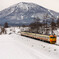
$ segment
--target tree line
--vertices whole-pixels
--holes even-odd
[[[39,22],[42,20],[38,17],[36,18],[34,18],[34,22],[29,25],[28,27],[30,27],[29,33],[30,32],[34,32],[39,33],[40,29],[43,28],[43,30],[47,28],[51,28],[52,33],[54,29],[55,31],[58,27],[59,29],[59,17],[56,22],[54,18],[51,18],[51,21],[49,25],[49,20],[48,19],[44,20],[42,21],[44,22]],[[46,33],[48,33],[47,31]],[[25,25],[24,24],[24,26],[25,26]]]

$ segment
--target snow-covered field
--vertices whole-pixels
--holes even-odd
[[[41,41],[30,38],[26,37],[20,35],[20,29],[18,28],[14,28],[12,27],[7,29],[7,34],[4,34],[0,35],[0,59],[59,59],[59,46],[57,46],[59,44],[59,37],[57,37],[57,44],[56,42],[57,45],[51,44],[50,44],[46,42]]]

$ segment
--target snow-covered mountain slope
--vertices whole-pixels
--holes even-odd
[[[22,24],[26,23],[24,24],[28,23],[28,24],[32,22],[33,22],[35,17],[39,17],[40,19],[44,19],[44,15],[48,14],[50,18],[51,16],[51,14],[52,12],[55,17],[59,16],[59,13],[53,12],[55,11],[50,10],[51,12],[51,13],[48,11],[49,10],[39,5],[32,3],[21,2],[19,3],[14,5],[4,10],[0,11],[0,23],[2,23],[2,24],[6,22],[13,24]]]

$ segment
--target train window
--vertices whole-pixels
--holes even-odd
[[[52,38],[57,38],[55,37],[49,37]]]
[[[49,39],[49,37],[46,38]]]

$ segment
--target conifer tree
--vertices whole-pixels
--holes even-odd
[[[7,21],[4,25],[4,28],[8,28],[8,24]]]

